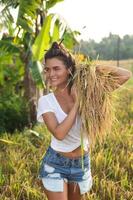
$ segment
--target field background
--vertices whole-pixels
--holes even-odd
[[[91,161],[93,181],[93,186],[90,192],[85,198],[87,200],[133,200],[133,150],[133,101],[133,77],[125,85],[114,92],[115,100],[114,105],[116,109],[116,114],[118,121],[113,125],[111,134],[106,137],[102,145],[97,142],[97,143],[91,154]],[[50,141],[50,135],[44,125],[38,124],[31,130],[27,128],[21,133],[17,131],[13,134],[7,133],[0,134],[0,200],[44,200],[46,199],[40,182],[37,177],[38,175],[39,163]],[[133,60],[120,61],[120,66],[133,71]],[[116,65],[117,61],[97,61],[103,65]]]
[[[130,70],[133,70],[133,59],[128,59],[130,60],[120,60],[119,63],[119,67],[123,67]],[[117,66],[117,61],[112,60],[106,61],[108,60],[97,60],[98,65],[99,64],[111,66]]]

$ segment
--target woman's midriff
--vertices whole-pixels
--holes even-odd
[[[76,158],[81,157],[82,153],[81,155],[81,146],[80,146],[71,152],[63,152],[57,151],[57,152],[66,157],[71,158]],[[88,151],[84,151],[84,154],[88,153]]]

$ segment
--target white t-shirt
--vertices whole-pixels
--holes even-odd
[[[60,140],[56,139],[52,134],[51,142],[51,146],[54,150],[62,152],[70,152],[72,151],[81,145],[81,138],[80,133],[81,121],[79,115],[77,115],[75,122],[70,130],[63,140]],[[44,123],[42,116],[42,114],[46,113],[47,112],[53,112],[55,115],[59,124],[60,123],[67,117],[67,114],[63,111],[56,98],[53,92],[48,94],[43,96],[39,98],[38,104],[37,115],[37,120]],[[88,141],[87,137],[84,137],[83,142],[84,150],[88,150]]]

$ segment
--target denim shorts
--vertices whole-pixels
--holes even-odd
[[[42,179],[43,184],[46,189],[50,191],[57,192],[63,192],[63,188],[64,182],[65,181],[68,183],[72,182],[75,183],[79,184],[80,194],[83,194],[87,192],[91,189],[92,185],[92,179],[90,165],[90,158],[88,154],[88,153],[83,156],[84,167],[82,170],[82,157],[74,158],[69,158],[62,155],[50,147],[47,150],[45,155],[41,163],[39,173],[39,178]]]

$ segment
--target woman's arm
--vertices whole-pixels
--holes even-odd
[[[43,119],[48,129],[54,136],[56,138],[59,140],[63,140],[69,131],[72,127],[76,119],[77,112],[78,110],[78,106],[76,102],[73,107],[67,116],[63,121],[64,122],[58,123],[58,122],[56,117],[54,113],[50,112],[43,114]]]
[[[71,89],[71,95],[74,101],[74,104],[71,110],[65,119],[60,123],[58,123],[57,119],[54,113],[50,112],[43,114],[43,119],[48,129],[54,136],[55,137],[59,140],[63,140],[68,133],[69,131],[72,127],[76,119],[77,114],[78,110],[78,103],[77,92],[75,87],[74,85]]]
[[[123,68],[111,66],[102,66],[98,65],[97,67],[96,65],[96,72],[104,74],[109,74],[115,77],[115,80],[117,80],[117,87],[120,85],[124,84],[132,75],[132,73],[130,71]]]

